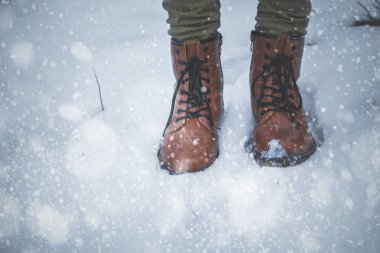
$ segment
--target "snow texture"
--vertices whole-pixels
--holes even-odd
[[[2,0],[0,4],[0,253],[65,252],[280,252],[380,252],[380,29],[375,27],[349,27],[350,21],[365,14],[355,0],[315,1],[310,21],[299,84],[314,136],[322,143],[315,154],[303,164],[287,168],[259,167],[243,148],[253,124],[250,108],[248,78],[251,53],[249,37],[253,27],[257,1],[244,0],[238,1],[222,0],[223,65],[226,109],[220,133],[220,157],[207,171],[173,177],[159,168],[156,155],[162,132],[169,113],[174,80],[171,68],[167,16],[158,0],[62,1],[56,0],[48,1]],[[93,66],[99,79],[105,110],[101,108]]]
[[[268,142],[269,150],[262,153],[261,156],[261,157],[268,158],[282,158],[287,156],[287,154],[283,147],[281,145],[279,140],[273,139]]]

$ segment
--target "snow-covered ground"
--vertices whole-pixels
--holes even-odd
[[[222,33],[224,37],[222,60],[225,79],[225,118],[221,132],[221,153],[219,159],[205,172],[187,175],[171,176],[159,169],[156,157],[157,148],[169,112],[174,80],[171,67],[166,15],[159,0],[120,0],[100,1],[80,0],[50,1],[2,0],[0,6],[0,253],[66,252],[303,252],[380,252],[380,29],[371,27],[349,27],[350,21],[364,13],[353,0],[315,1],[304,55],[300,85],[306,107],[314,119],[315,136],[325,140],[314,156],[303,164],[289,168],[261,168],[244,152],[244,143],[252,127],[248,88],[248,73],[250,58],[250,31],[254,25],[256,0],[222,0]],[[102,113],[93,66],[101,86],[105,109]]]

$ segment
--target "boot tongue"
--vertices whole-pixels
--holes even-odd
[[[198,47],[199,41],[195,40],[189,40],[191,41],[186,41],[186,55],[187,59],[185,60],[189,61],[191,58],[199,56],[198,55]]]
[[[279,39],[278,48],[277,48],[279,53],[284,53],[288,43],[290,43],[289,39],[289,35],[285,34],[281,34],[279,37]]]
[[[200,58],[194,57],[190,59],[188,69],[189,67],[189,99],[191,99],[195,101],[198,107],[202,105],[204,102],[204,94],[202,91],[201,72],[200,74],[201,68],[201,63],[199,59]]]
[[[202,91],[201,72],[201,64],[200,60],[198,56],[198,47],[199,41],[196,40],[186,41],[186,55],[188,64],[189,86],[189,98],[195,101],[198,107],[204,103]],[[188,109],[193,112],[197,107],[192,106]]]
[[[261,94],[258,103],[262,106],[261,115],[271,111],[276,112],[286,112],[289,117],[293,122],[295,116],[302,106],[302,101],[296,83],[294,71],[289,57],[283,54],[276,54],[276,56],[272,58],[270,63],[264,67],[264,70],[262,74]],[[298,98],[299,105],[295,104],[294,98]],[[295,90],[297,92],[292,94],[291,90]]]
[[[189,91],[189,98],[196,103],[196,106],[190,104],[189,111],[194,111],[204,103],[204,96],[202,92],[201,71],[201,62],[198,56],[198,52],[199,42],[198,40],[191,40],[186,42],[186,56],[188,64]]]
[[[185,50],[185,74],[183,77],[188,81],[187,85],[183,87],[188,97],[187,101],[186,114],[186,119],[197,118],[205,128],[210,129],[213,127],[212,119],[212,115],[209,108],[208,103],[208,98],[205,96],[208,92],[207,88],[203,85],[202,74],[200,73],[206,69],[202,67],[203,61],[199,56],[200,50],[200,42],[196,40],[192,40],[184,42]]]

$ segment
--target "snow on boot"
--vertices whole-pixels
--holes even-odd
[[[219,152],[218,137],[218,127],[223,111],[223,100],[222,96],[223,88],[222,71],[220,61],[220,50],[222,38],[219,34],[213,38],[202,41],[196,40],[184,41],[184,42],[172,39],[171,44],[171,49],[173,69],[177,82],[172,101],[171,111],[163,134],[163,138],[157,155],[162,168],[167,170],[173,174],[178,174],[188,172],[195,172],[203,170],[210,166],[218,156]]]
[[[250,72],[251,105],[255,123],[253,132],[245,146],[248,153],[252,154],[260,166],[275,166],[284,167],[298,164],[304,161],[314,153],[316,149],[316,144],[310,132],[305,113],[302,107],[302,99],[296,82],[300,75],[300,69],[304,43],[304,37],[285,34],[277,36],[258,33],[253,30],[251,35],[252,47],[252,55]]]

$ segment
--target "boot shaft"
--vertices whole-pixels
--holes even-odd
[[[196,57],[203,61],[203,66],[206,67],[211,68],[211,70],[216,70],[215,75],[216,75],[215,79],[222,78],[222,71],[220,62],[220,58],[222,41],[222,37],[219,33],[218,35],[209,39],[205,40],[199,40],[179,41],[173,38],[171,40],[171,54],[173,71],[176,78],[178,80],[181,74],[180,72],[184,69],[183,65],[179,64],[179,62],[188,62],[194,57]]]
[[[207,122],[207,118],[199,117],[200,123],[210,129],[213,128],[217,129],[219,124],[220,119],[223,113],[223,76],[220,59],[222,38],[219,33],[216,37],[200,41],[201,40],[179,41],[172,38],[171,45],[172,66],[175,77],[177,81],[176,85],[178,89],[175,105],[174,112],[179,110],[184,111],[189,110],[189,105],[185,103],[179,103],[189,98],[185,93],[191,92],[195,92],[198,97],[202,92],[206,92],[205,97],[210,100],[209,104],[212,114],[212,124]],[[173,131],[181,127],[186,122],[182,120],[177,121],[178,117],[173,113]],[[193,90],[192,83],[200,84],[199,91]],[[192,109],[196,110],[197,108]]]
[[[260,34],[252,31],[251,35],[252,49],[252,54],[250,70],[251,105],[254,116],[256,120],[256,125],[262,124],[270,118],[276,110],[281,110],[275,104],[286,107],[288,102],[298,108],[302,107],[302,100],[295,82],[299,78],[304,45],[304,36],[299,36],[284,34],[278,36],[266,34]],[[274,90],[281,90],[282,96],[286,96],[287,101],[278,94],[274,94]],[[284,91],[285,84],[287,90],[284,95]]]
[[[278,54],[282,54],[288,56],[291,60],[296,77],[297,81],[299,77],[304,46],[304,35],[292,35],[286,34],[278,35],[262,34],[252,31],[251,34],[251,47],[252,51],[251,68],[251,78],[255,78],[258,73],[262,70],[262,66],[270,61],[269,57],[273,58]]]

